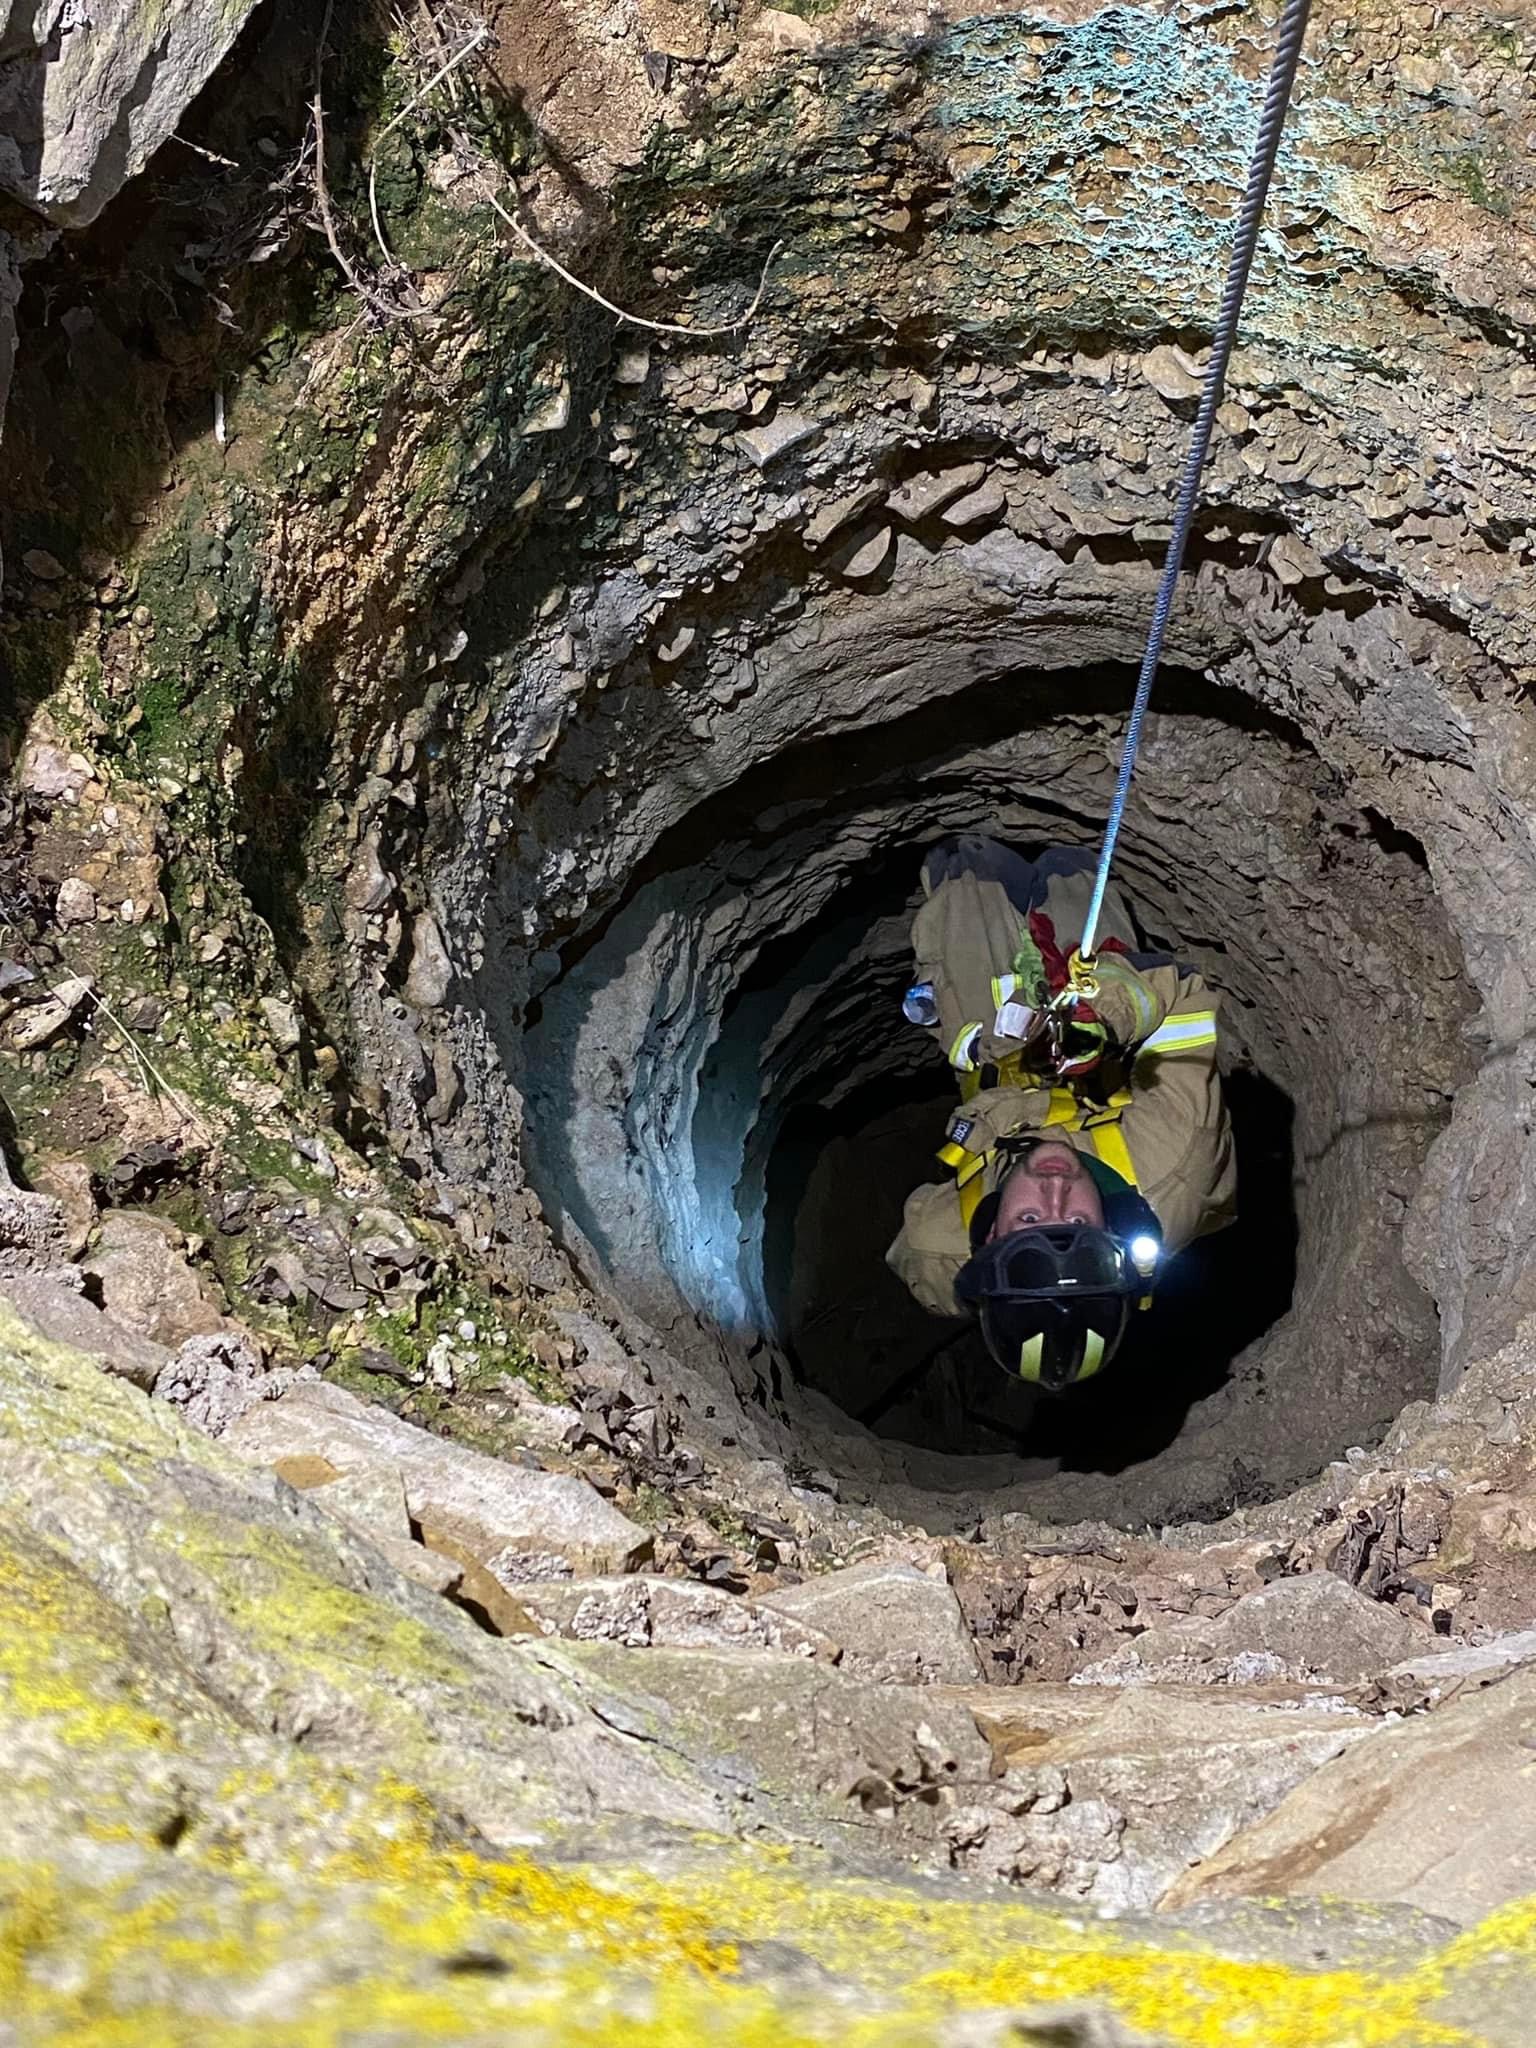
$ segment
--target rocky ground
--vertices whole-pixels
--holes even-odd
[[[16,1773],[6,1819],[8,2025],[16,2041],[90,2039],[96,2025],[139,2039],[337,2039],[606,2039],[619,2014],[638,2038],[999,2040],[1200,2043],[1261,2023],[1274,2043],[1523,2042],[1536,1951],[1521,1899],[1536,1886],[1529,1750],[1536,1739],[1536,1331],[1286,1503],[1163,1534],[1002,1520],[943,1537],[855,1508],[762,1462],[747,1470],[689,1451],[687,1417],[662,1405],[644,1365],[586,1308],[547,1299],[538,1387],[469,1329],[367,1400],[322,1366],[271,1364],[257,1329],[231,1315],[205,1254],[147,1207],[66,1216],[63,1194],[11,1193],[1,1443],[7,1503],[4,1717]],[[411,1232],[367,1210],[369,1235],[342,1238],[358,1262]]]
[[[852,1416],[917,1339],[877,1291],[884,1196],[813,1162],[927,1153],[918,1051],[868,1023],[901,974],[913,851],[940,828],[1089,839],[1101,812],[1209,316],[1220,215],[1269,28],[1235,9],[595,6],[178,5],[156,10],[1,9],[0,372],[15,371],[5,442],[0,977],[0,2047],[394,2048],[415,2040],[1137,2048],[1527,2048],[1536,1975],[1536,1260],[1528,1106],[1536,1043],[1530,685],[1530,38],[1481,5],[1320,14],[1125,855],[1135,897],[1222,989],[1234,1098],[1269,1102],[1243,1134],[1247,1234],[1218,1281],[1244,1336],[1215,1356],[1168,1328],[1116,1455],[1030,1457],[972,1427],[956,1371],[873,1434]],[[623,326],[538,260],[521,228],[599,289],[673,331]]]

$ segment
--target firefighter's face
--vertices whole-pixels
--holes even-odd
[[[1080,1154],[1064,1143],[1050,1142],[1038,1145],[1004,1182],[992,1238],[1000,1238],[1038,1224],[1103,1227],[1104,1215],[1100,1194]]]

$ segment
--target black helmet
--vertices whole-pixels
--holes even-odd
[[[955,1291],[960,1303],[977,1309],[988,1350],[1004,1370],[1053,1392],[1093,1375],[1113,1356],[1123,1336],[1133,1306],[1147,1298],[1160,1250],[1150,1209],[1137,1202],[1153,1225],[1124,1238],[1107,1229],[1085,1226],[1033,1226],[981,1246],[956,1278]]]

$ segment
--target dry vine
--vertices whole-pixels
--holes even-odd
[[[490,167],[463,130],[455,126],[449,131],[457,150],[476,167],[484,200],[530,252],[572,288],[620,321],[657,334],[671,334],[693,339],[721,337],[738,331],[757,317],[773,263],[784,244],[777,240],[767,255],[755,295],[746,310],[732,321],[702,327],[650,319],[617,305],[573,273],[540,243],[495,191]],[[383,230],[377,199],[377,156],[388,136],[442,84],[452,85],[454,74],[489,41],[490,28],[480,22],[453,55],[442,57],[443,43],[430,9],[422,7],[441,60],[434,72],[379,133],[370,152],[368,167],[368,200],[374,238],[388,267],[400,269]],[[334,254],[351,281],[372,305],[374,301],[340,253],[326,206],[322,215]],[[320,136],[320,104],[317,90],[315,109],[317,144]],[[507,181],[514,208],[521,209],[514,183]],[[317,192],[323,194],[323,177],[317,174]],[[417,316],[395,313],[396,318]]]

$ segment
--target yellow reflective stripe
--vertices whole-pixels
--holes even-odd
[[[949,1063],[957,1070],[968,1071],[974,1064],[971,1048],[982,1027],[979,1023],[967,1023],[961,1029],[949,1049]]]
[[[1139,1186],[1129,1150],[1117,1120],[1103,1122],[1090,1127],[1089,1134],[1095,1153],[1102,1162],[1134,1188]]]
[[[1097,964],[1100,981],[1111,980],[1130,997],[1135,1007],[1136,1017],[1131,1035],[1133,1042],[1151,1020],[1153,1009],[1153,997],[1140,973],[1124,961],[1113,955],[1101,957]]]
[[[1187,1050],[1215,1044],[1217,1040],[1216,1014],[1214,1010],[1184,1014],[1169,1019],[1141,1043],[1137,1057],[1149,1054],[1160,1054],[1175,1050]]]
[[[963,1147],[951,1141],[940,1148],[937,1154],[939,1161],[949,1167],[957,1169],[963,1165],[969,1156]]]
[[[985,1175],[978,1174],[973,1176],[962,1186],[957,1189],[961,1219],[967,1231],[985,1193]]]
[[[991,992],[995,1010],[1000,1010],[1015,994],[1020,984],[1018,976],[1012,972],[991,978]]]
[[[1033,1089],[1048,1085],[1047,1076],[1038,1069],[1025,1064],[1026,1054],[1021,1048],[1005,1055],[996,1062],[998,1085]]]
[[[968,1155],[964,1163],[957,1168],[957,1185],[965,1187],[979,1174],[983,1172],[986,1166],[988,1155]]]
[[[1067,1126],[1076,1129],[1082,1126],[1082,1105],[1070,1089],[1053,1087],[1050,1092],[1050,1103],[1044,1122],[1045,1127]]]

